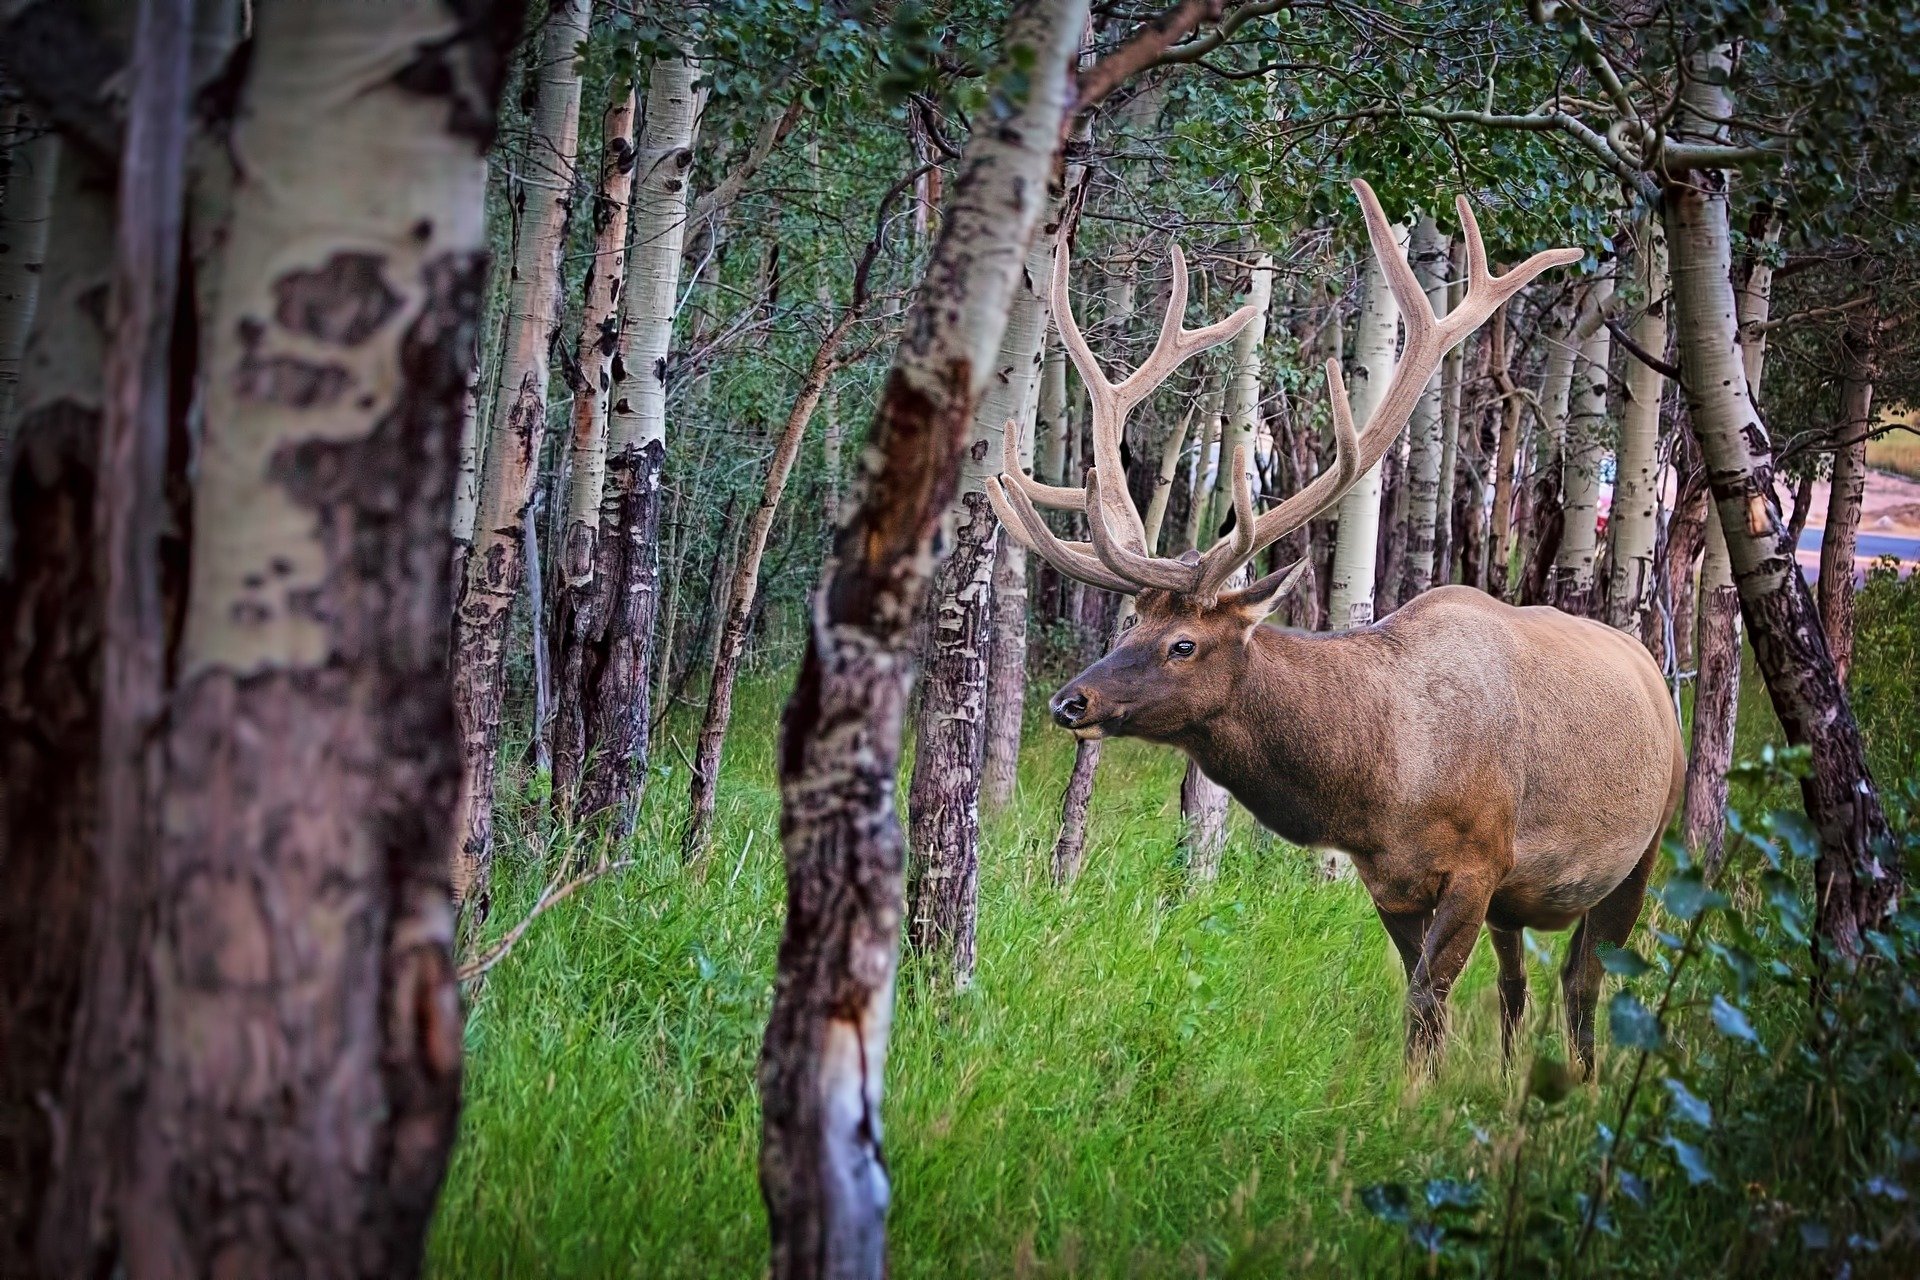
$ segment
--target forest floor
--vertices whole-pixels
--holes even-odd
[[[1455,993],[1451,1053],[1438,1082],[1413,1090],[1401,1071],[1401,969],[1360,886],[1317,881],[1307,855],[1254,831],[1236,807],[1233,841],[1216,884],[1190,885],[1177,846],[1179,761],[1172,752],[1131,742],[1109,743],[1095,795],[1086,874],[1069,894],[1053,889],[1046,870],[1072,739],[1031,725],[1015,807],[987,821],[982,856],[978,975],[959,996],[909,962],[902,976],[887,1082],[893,1274],[915,1277],[1400,1273],[1402,1256],[1356,1196],[1370,1182],[1458,1172],[1523,1102],[1520,1080],[1500,1071],[1493,957],[1482,945]],[[546,916],[473,995],[463,1129],[431,1245],[436,1277],[757,1277],[766,1267],[765,1223],[755,1174],[759,1134],[754,1078],[783,906],[772,745],[784,681],[744,686],[727,750],[713,862],[695,874],[679,867],[675,830],[687,783],[679,752],[662,743],[632,868]],[[507,928],[537,895],[543,839],[525,796],[502,795],[502,880],[489,933]],[[1556,957],[1565,935],[1530,937],[1532,1053],[1562,1056]],[[1778,733],[1762,694],[1742,705],[1741,754]],[[1603,1053],[1602,1084],[1572,1105],[1596,1109],[1614,1096],[1628,1058]]]

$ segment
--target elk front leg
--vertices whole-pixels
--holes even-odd
[[[1456,873],[1449,876],[1423,942],[1420,961],[1414,972],[1408,989],[1406,1061],[1409,1067],[1432,1073],[1440,1058],[1447,1027],[1447,997],[1470,956],[1486,914],[1494,885]]]
[[[1489,926],[1489,932],[1499,964],[1498,988],[1501,1012],[1502,1056],[1503,1068],[1510,1065],[1528,994],[1522,933],[1519,929],[1505,930]]]

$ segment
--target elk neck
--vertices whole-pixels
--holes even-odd
[[[1225,708],[1173,742],[1270,829],[1296,844],[1369,852],[1382,780],[1391,778],[1395,769],[1394,702],[1398,688],[1391,674],[1393,638],[1380,628],[1328,635],[1261,626],[1250,636],[1248,661]]]

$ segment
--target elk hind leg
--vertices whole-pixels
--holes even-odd
[[[1528,996],[1522,932],[1518,929],[1508,930],[1490,926],[1489,933],[1499,965],[1498,989],[1501,1015],[1502,1066],[1510,1066]]]
[[[1659,850],[1658,836],[1623,882],[1589,911],[1576,928],[1561,972],[1572,1049],[1583,1078],[1592,1078],[1595,1062],[1594,1023],[1603,970],[1598,955],[1599,943],[1624,946],[1641,913],[1648,879]]]

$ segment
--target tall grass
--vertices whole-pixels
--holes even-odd
[[[1218,883],[1190,885],[1177,853],[1179,761],[1168,751],[1127,742],[1108,744],[1091,819],[1087,872],[1070,894],[1052,889],[1045,870],[1072,747],[1067,736],[1031,726],[1015,806],[988,821],[983,840],[979,970],[971,990],[957,995],[909,962],[903,977],[888,1072],[887,1147],[896,1198],[891,1219],[895,1273],[902,1277],[1400,1273],[1395,1238],[1356,1202],[1355,1187],[1455,1168],[1520,1097],[1500,1070],[1492,956],[1481,947],[1456,991],[1451,1054],[1437,1083],[1411,1089],[1401,1071],[1401,969],[1359,886],[1316,882],[1309,857],[1238,822]],[[679,750],[665,744],[633,851],[641,864],[542,920],[473,995],[464,1126],[431,1247],[437,1276],[757,1276],[766,1265],[754,1075],[783,907],[771,741],[784,683],[745,686],[726,757],[712,863],[694,874],[678,866],[674,830],[687,778]],[[534,809],[512,793],[502,797],[500,885],[492,930],[509,924],[537,893],[548,848]],[[1563,937],[1531,940],[1533,1045],[1559,1055],[1557,951]],[[1763,696],[1745,698],[1743,744],[1772,730]],[[1607,1062],[1600,1092],[1574,1105],[1601,1107],[1617,1083]]]

